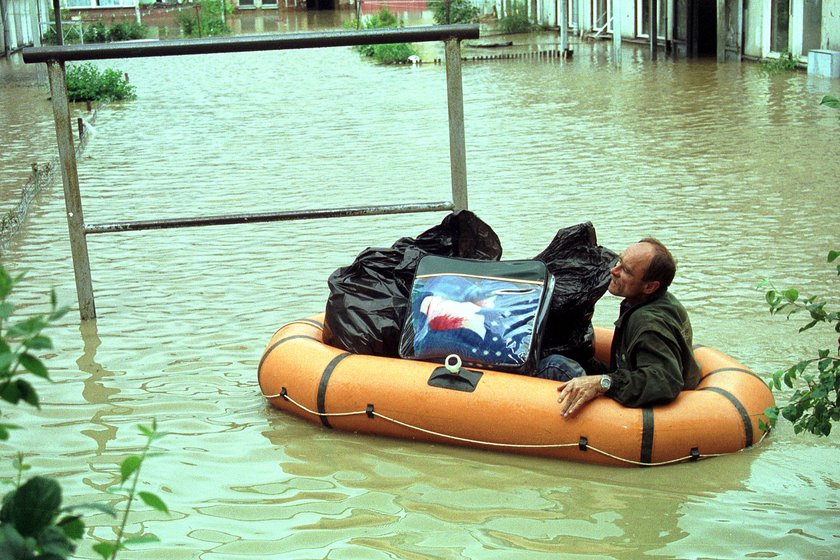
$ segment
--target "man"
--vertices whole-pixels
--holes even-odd
[[[656,239],[646,238],[627,248],[611,271],[612,278],[607,291],[624,298],[615,327],[610,363],[606,374],[575,377],[558,386],[560,411],[563,416],[571,416],[596,397],[605,395],[628,407],[639,407],[671,401],[683,390],[695,389],[700,379],[700,369],[693,355],[691,325],[686,311],[676,298],[667,291],[675,274],[676,262],[665,246]]]

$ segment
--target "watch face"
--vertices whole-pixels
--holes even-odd
[[[602,389],[607,390],[611,387],[611,379],[608,375],[604,374],[605,375],[602,375],[600,384]]]

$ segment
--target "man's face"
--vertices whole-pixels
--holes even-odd
[[[638,243],[628,247],[620,257],[618,263],[610,270],[612,277],[608,289],[611,294],[627,299],[630,304],[635,305],[643,301],[659,288],[659,282],[655,281],[651,282],[643,280],[654,252],[653,246],[647,243]]]

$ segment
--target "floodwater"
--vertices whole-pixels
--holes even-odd
[[[39,196],[21,236],[3,257],[8,268],[29,273],[15,299],[21,314],[45,309],[50,286],[74,310],[50,331],[56,349],[45,356],[54,383],[36,382],[43,408],[2,407],[5,420],[25,426],[2,446],[2,475],[11,477],[13,453],[24,449],[33,472],[60,477],[68,503],[121,500],[105,492],[118,481],[118,463],[143,444],[135,426],[156,420],[167,435],[143,468],[141,489],[159,494],[172,510],[169,516],[138,505],[126,529],[153,533],[161,539],[121,558],[207,559],[264,558],[685,558],[830,558],[840,544],[837,431],[827,439],[795,433],[785,421],[762,444],[739,454],[669,467],[642,469],[609,468],[329,431],[265,407],[256,382],[256,367],[265,345],[279,325],[323,310],[327,276],[368,246],[384,246],[440,222],[440,213],[108,234],[88,238],[99,320],[79,325],[61,186]],[[509,259],[533,257],[561,227],[592,220],[601,243],[617,251],[644,235],[655,235],[670,245],[681,264],[673,289],[692,315],[697,340],[731,354],[763,376],[836,343],[836,333],[827,329],[796,334],[803,320],[770,317],[756,284],[765,277],[812,294],[836,294],[837,276],[824,256],[838,245],[840,126],[836,111],[817,105],[824,94],[838,91],[838,82],[796,74],[766,75],[756,64],[662,59],[650,64],[644,47],[625,45],[620,68],[613,66],[608,43],[581,43],[570,61],[507,60],[464,63],[463,74],[470,208],[497,230]],[[445,200],[450,196],[445,71],[442,65],[376,66],[348,48],[102,61],[129,74],[139,99],[103,106],[79,168],[86,223],[268,211]],[[41,88],[13,88],[15,110],[30,111],[32,136],[20,159],[50,157],[54,137],[42,131],[53,122]],[[97,514],[86,518],[93,538],[112,538],[113,520]],[[595,324],[609,325],[617,312],[617,299],[607,296],[597,306]],[[280,31],[280,21],[262,21],[264,31]],[[78,557],[95,558],[87,538]],[[0,91],[5,112],[11,92],[4,84]],[[437,46],[424,46],[424,57],[435,55]]]

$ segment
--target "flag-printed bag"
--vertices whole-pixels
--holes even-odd
[[[493,261],[424,256],[418,265],[410,296],[410,309],[403,327],[399,353],[402,358],[442,362],[451,354],[457,354],[465,365],[519,373],[530,371],[538,361],[543,328],[550,304],[554,280],[543,262],[534,260]]]

